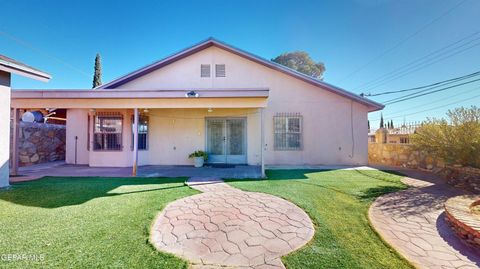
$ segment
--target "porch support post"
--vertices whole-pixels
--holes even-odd
[[[12,122],[13,126],[12,131],[12,150],[11,148],[12,154],[11,170],[10,174],[14,176],[18,175],[19,157],[18,153],[19,131],[19,109],[17,108],[13,108],[13,118]]]
[[[262,178],[264,178],[266,177],[265,170],[264,153],[265,149],[265,136],[264,131],[265,133],[264,122],[264,108],[260,108],[260,114],[261,120],[260,118],[261,130],[261,154],[260,152],[261,158],[261,170]]]
[[[138,108],[134,108],[134,113],[133,132],[133,161],[132,176],[137,176],[137,172],[138,152],[138,123],[139,119]]]

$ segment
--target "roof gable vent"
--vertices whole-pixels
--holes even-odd
[[[210,70],[211,72],[210,64],[201,64],[201,77],[210,77]]]
[[[226,73],[225,64],[216,64],[215,67],[215,71],[216,77],[226,77]]]

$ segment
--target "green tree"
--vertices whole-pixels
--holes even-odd
[[[390,128],[393,129],[394,127],[393,120],[391,120],[390,123]]]
[[[102,84],[101,75],[102,72],[101,67],[101,61],[100,54],[97,53],[95,59],[94,71],[93,82],[93,88],[100,86]]]
[[[383,113],[381,113],[380,124],[380,128],[384,128],[384,124]]]
[[[442,159],[447,163],[452,164],[458,164],[480,168],[480,108],[473,106],[469,108],[462,107],[447,111],[447,119],[429,119],[420,126],[412,136],[412,141],[414,148],[420,151],[424,151]]]
[[[293,52],[284,53],[271,60],[282,65],[286,66],[295,70],[302,73],[321,80],[326,69],[324,64],[321,62],[315,62],[309,55],[309,54],[303,51],[297,51]]]

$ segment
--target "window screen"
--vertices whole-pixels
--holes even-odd
[[[93,149],[99,151],[105,150],[106,151],[121,151],[123,147],[122,142],[122,130],[123,118],[121,114],[117,113],[106,113],[95,116],[94,127],[94,134]]]
[[[274,150],[291,150],[293,151],[298,150],[302,150],[302,131],[303,127],[302,116],[297,113],[279,113],[274,116]]]

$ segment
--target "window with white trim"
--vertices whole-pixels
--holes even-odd
[[[225,64],[216,64],[215,67],[215,71],[216,77],[226,77],[226,71]]]
[[[281,151],[299,151],[303,149],[302,137],[303,125],[303,120],[302,116],[298,113],[277,113],[274,117],[274,150]]]
[[[210,64],[201,64],[201,71],[200,69],[201,73],[201,77],[210,77],[210,75],[211,69]]]
[[[148,148],[148,119],[149,119],[147,115],[139,115],[138,130],[138,150],[147,150]],[[134,128],[133,130],[134,119],[132,115],[132,143],[131,149],[133,150]]]
[[[120,151],[123,149],[122,136],[122,132],[123,118],[122,114],[118,113],[100,113],[95,116],[94,124],[93,145],[93,150],[98,151]]]

